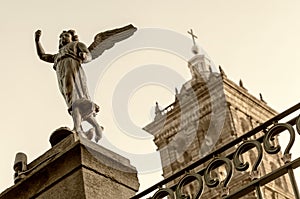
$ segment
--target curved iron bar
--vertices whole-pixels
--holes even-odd
[[[287,124],[293,125],[296,124],[297,119],[299,119],[299,127],[300,125],[300,120],[297,115],[297,117],[294,118],[288,121]],[[264,135],[260,137],[255,140],[256,141],[259,143],[263,143],[263,138],[264,140],[265,135]],[[233,157],[236,152],[233,152],[229,154],[226,157],[226,158],[231,159],[233,159]],[[197,173],[203,176],[206,169],[205,168],[201,170]],[[131,199],[140,198],[139,196],[141,193],[137,195],[131,198]],[[174,185],[170,188],[173,190],[175,190],[177,186],[178,185]],[[194,168],[192,163],[192,165],[191,165],[186,168]],[[221,149],[217,149],[217,150],[211,153],[212,155],[215,152],[220,150]],[[254,146],[249,146],[249,148],[252,148],[256,146]],[[167,180],[166,178],[165,180],[161,181],[161,183]],[[180,172],[184,171],[186,173],[185,169]],[[286,129],[282,129],[283,132]],[[277,133],[280,133],[279,129]],[[238,137],[241,138],[245,136],[240,136],[242,137]],[[175,176],[171,176],[174,177],[177,175],[175,173]],[[178,174],[181,172],[176,173]],[[251,132],[250,130],[249,134]],[[273,122],[272,124],[274,124]]]
[[[300,114],[296,120],[296,129],[299,135],[300,135]]]
[[[240,160],[240,156],[245,152],[250,150],[251,148],[255,147],[257,150],[258,154],[256,159],[252,167],[252,172],[257,171],[258,167],[262,160],[263,152],[262,146],[261,146],[260,142],[259,142],[255,140],[248,140],[250,141],[246,141],[239,146],[234,154],[233,158],[233,162],[235,166],[235,168],[239,171],[246,171],[249,167],[249,162],[247,162],[245,163]]]
[[[225,164],[225,167],[227,175],[223,182],[223,187],[227,187],[227,185],[229,182],[232,176],[233,170],[231,161],[227,158],[221,157],[217,157],[210,162],[206,169],[204,173],[204,179],[207,186],[211,188],[219,185],[219,179],[217,178],[212,179],[210,174],[212,170],[224,164]]]
[[[181,191],[182,187],[187,184],[196,180],[198,183],[199,187],[195,197],[191,199],[196,199],[200,198],[201,195],[203,190],[203,181],[201,175],[196,173],[197,174],[188,174],[181,179],[176,188],[176,199],[181,199],[189,197],[187,196],[182,194]]]
[[[295,132],[292,125],[287,123],[277,123],[279,124],[275,124],[266,134],[263,141],[263,145],[266,152],[270,154],[275,154],[279,152],[281,148],[282,147],[278,144],[279,145],[275,146],[269,142],[274,139],[274,136],[281,132],[287,129],[290,135],[290,139],[288,144],[284,152],[284,155],[286,155],[290,153],[290,150],[294,143],[295,139]]]
[[[153,195],[154,196],[150,198],[153,199],[160,199],[166,196],[169,196],[170,198],[171,199],[175,199],[174,194],[172,190],[173,189],[165,188],[161,188]]]
[[[293,169],[289,166],[288,168],[287,166],[288,173],[292,187],[294,194],[295,198],[298,199],[300,198],[300,194],[298,188]],[[296,129],[299,135],[300,135],[300,114],[297,118],[295,123]],[[290,162],[291,160],[291,154],[284,154],[286,155],[282,158],[285,163],[286,164]]]
[[[183,175],[187,171],[189,171],[208,161],[215,156],[225,151],[230,148],[235,146],[240,143],[244,140],[254,135],[272,125],[276,122],[291,114],[300,109],[300,103],[298,103],[272,118],[260,125],[249,131],[248,133],[244,134],[230,142],[213,151],[202,158],[181,170],[169,177],[153,185],[147,189],[143,191],[132,197],[130,198],[133,199],[138,199],[148,194],[157,189],[157,187],[162,186]],[[288,121],[287,123],[293,125],[295,124],[298,117],[297,117]],[[263,142],[263,140],[264,136],[262,136],[257,139],[259,142]],[[232,152],[225,157],[232,158],[233,154]],[[198,173],[202,175],[203,174],[205,170],[204,169],[198,172]],[[171,189],[175,190],[175,184]]]

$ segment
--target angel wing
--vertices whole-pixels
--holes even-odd
[[[116,43],[123,40],[128,38],[133,35],[133,33],[138,29],[131,24],[120,28],[114,29],[99,33],[94,37],[94,41],[93,42],[88,48],[92,56],[92,59],[95,59],[101,55],[104,51],[113,47],[115,43]]]

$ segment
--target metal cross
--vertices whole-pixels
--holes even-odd
[[[197,40],[197,36],[193,34],[193,30],[191,28],[189,33],[189,30],[188,33],[192,36],[193,44],[196,45],[195,41],[195,37]]]

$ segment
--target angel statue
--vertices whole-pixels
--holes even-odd
[[[84,44],[80,42],[74,30],[63,31],[59,37],[59,50],[57,54],[46,54],[42,47],[40,40],[41,34],[41,30],[37,30],[35,33],[35,42],[38,56],[42,60],[47,62],[54,63],[53,67],[56,72],[60,91],[63,96],[68,107],[68,113],[72,116],[74,124],[74,130],[77,134],[81,134],[91,140],[95,134],[95,141],[98,142],[102,136],[103,127],[98,124],[95,118],[97,112],[99,112],[99,106],[92,101],[89,95],[86,77],[81,64],[89,62],[98,57],[106,50],[112,47],[115,43],[123,40],[131,36],[137,29],[132,25],[127,25],[127,26],[103,32],[96,35],[92,44],[88,47]],[[81,124],[84,121],[90,123],[94,127],[85,132],[84,131]]]

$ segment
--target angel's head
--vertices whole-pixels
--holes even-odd
[[[59,48],[60,48],[69,43],[73,41],[77,41],[79,40],[77,35],[76,35],[74,30],[67,30],[69,31],[64,31],[60,34],[59,39]]]

